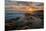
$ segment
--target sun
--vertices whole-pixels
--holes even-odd
[[[32,13],[36,10],[35,9],[34,7],[29,7],[31,6],[27,7],[26,8],[27,13]]]

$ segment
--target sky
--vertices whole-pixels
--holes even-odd
[[[39,5],[40,4],[40,2],[33,2],[33,4],[32,4],[32,2],[24,2],[23,1],[22,2],[20,1],[21,2],[11,1],[11,0],[6,0],[6,2],[5,2],[6,4],[5,4],[5,8],[7,13],[11,13],[12,12],[12,13],[15,13],[15,12],[27,11],[28,10],[29,11],[33,10],[30,8],[33,5],[34,7],[35,7],[36,5]],[[29,7],[25,7],[25,5],[27,6],[27,5],[31,5]],[[26,9],[23,9],[26,8]],[[35,6],[34,6],[35,5]],[[24,7],[23,6],[24,6]],[[36,7],[37,8],[37,7]],[[42,8],[42,7],[41,7]],[[28,8],[29,8],[29,9]]]

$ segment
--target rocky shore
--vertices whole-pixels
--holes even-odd
[[[25,13],[25,16],[21,17],[17,17],[16,19],[14,18],[10,19],[10,21],[9,22],[5,22],[5,30],[19,30],[32,29],[39,29],[44,27],[44,23],[43,18],[44,20],[43,16],[43,12],[40,12],[40,11],[32,15],[28,13]],[[8,20],[7,19],[7,21],[8,21]]]

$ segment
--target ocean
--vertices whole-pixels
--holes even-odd
[[[7,20],[14,18],[24,16],[24,14],[22,13],[5,13],[5,19],[9,19]]]

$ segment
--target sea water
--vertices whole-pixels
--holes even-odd
[[[25,15],[22,13],[5,13],[5,19],[10,19],[18,17],[21,17]]]

